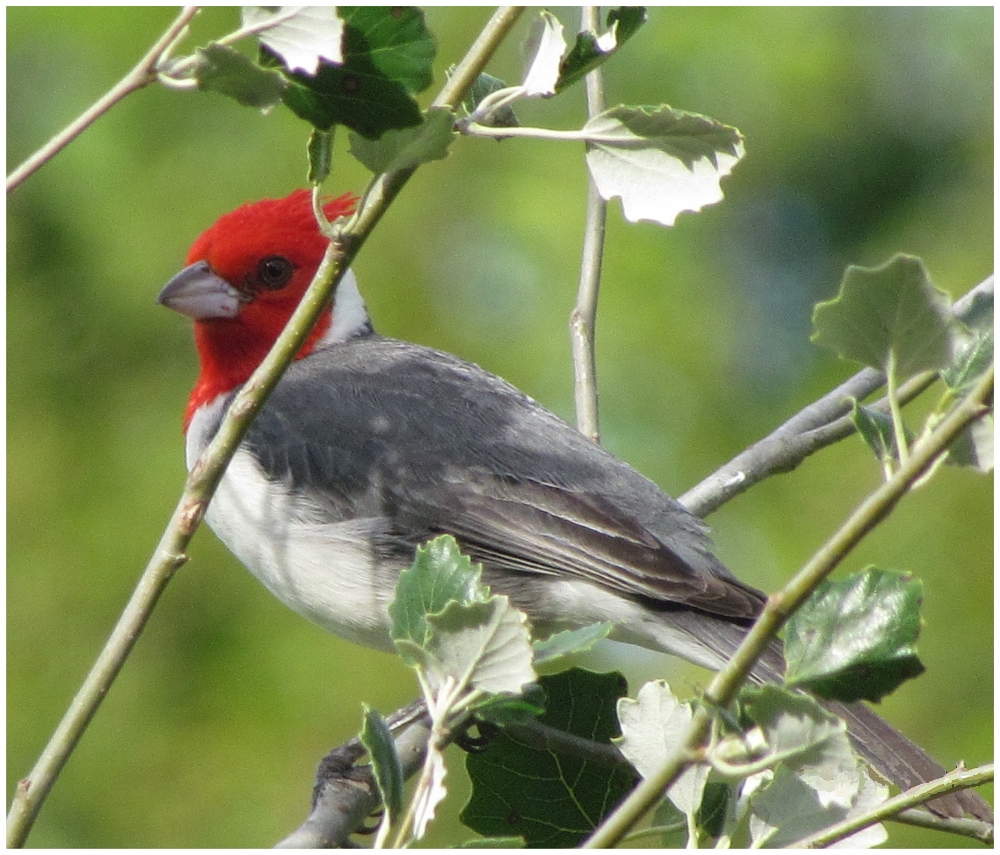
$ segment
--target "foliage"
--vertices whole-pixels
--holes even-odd
[[[666,93],[676,103],[707,109],[739,125],[751,140],[757,165],[739,179],[753,204],[743,224],[714,211],[705,227],[682,220],[692,256],[664,248],[662,235],[646,243],[632,231],[619,236],[621,259],[612,254],[605,282],[643,283],[642,288],[609,290],[602,304],[608,341],[628,339],[633,356],[602,360],[606,413],[616,413],[609,441],[657,479],[682,483],[772,422],[778,399],[796,392],[776,365],[793,366],[796,382],[826,383],[813,357],[782,351],[784,307],[809,296],[801,271],[812,261],[815,276],[850,258],[885,257],[884,244],[899,242],[929,258],[939,280],[954,288],[976,281],[987,269],[975,228],[989,228],[988,182],[977,177],[983,131],[966,117],[966,130],[906,138],[913,112],[885,95],[862,88],[864,62],[846,63],[842,59],[897,24],[932,30],[933,38],[906,41],[907,56],[942,45],[979,44],[969,10],[933,19],[906,12],[732,13],[738,33],[699,12],[673,12],[656,36],[653,20],[629,42],[626,85],[635,104]],[[219,99],[180,103],[150,92],[142,118],[110,118],[11,199],[11,780],[24,773],[33,748],[64,702],[65,689],[92,656],[103,628],[162,521],[163,505],[134,506],[143,497],[170,494],[165,484],[176,480],[178,441],[167,406],[145,406],[152,397],[177,403],[191,368],[172,356],[165,371],[162,320],[147,310],[150,270],[174,268],[185,242],[206,219],[246,198],[280,194],[300,179],[301,126],[273,112],[264,125],[223,108]],[[301,763],[282,778],[288,757],[313,758],[332,733],[328,725],[331,680],[316,679],[316,662],[328,661],[338,642],[319,638],[259,600],[239,576],[225,582],[192,572],[166,600],[163,615],[75,758],[50,807],[55,817],[39,827],[38,843],[95,845],[272,840],[302,810]],[[574,240],[564,189],[569,159],[480,143],[483,160],[448,162],[447,193],[422,197],[417,215],[423,225],[440,216],[440,231],[415,238],[409,221],[379,262],[367,260],[373,282],[399,283],[401,298],[388,292],[369,298],[387,321],[382,326],[422,342],[438,335],[437,343],[495,366],[555,404],[567,399],[555,381],[546,392],[547,371],[562,383],[539,319],[556,316],[560,299],[555,287],[531,287],[562,278],[551,249]],[[979,680],[981,653],[973,641],[988,629],[989,599],[975,577],[954,590],[954,568],[982,565],[988,553],[988,488],[951,480],[915,518],[903,516],[899,563],[946,587],[924,645],[936,644],[942,697],[964,697]],[[746,572],[775,553],[798,554],[786,538],[793,527],[805,544],[855,492],[836,455],[821,489],[792,489],[735,531],[757,530],[721,548]],[[18,50],[49,56],[36,46],[40,30],[87,69],[135,52],[134,26],[107,27],[112,12],[65,11],[63,20],[27,9],[12,14],[12,71],[52,68],[51,64],[18,62]],[[933,202],[911,215],[906,186],[871,189],[870,175],[882,175],[879,151],[901,152],[916,162],[954,154],[959,178],[941,176],[927,165],[916,170],[931,185]],[[815,244],[796,239],[794,258],[782,256],[781,230],[772,210],[796,213],[798,196],[766,176],[781,175],[828,217],[843,214],[822,234],[837,242],[832,255],[817,258]],[[372,653],[340,652],[341,674],[348,687],[332,695],[370,698],[381,707],[386,696],[402,701],[401,689],[388,689],[378,681],[392,668]],[[65,101],[42,104],[23,93],[36,90],[12,79],[12,157],[60,120],[46,111],[68,108]],[[267,772],[263,781],[245,779],[251,803],[283,804],[285,817],[256,830],[257,813],[238,802],[232,820],[220,819],[232,802],[232,758],[245,762],[247,745],[261,745],[255,764]],[[674,462],[659,440],[643,444],[636,436],[662,437],[666,417],[646,390],[656,389],[691,412],[689,439],[705,439],[704,447],[677,438],[689,463]],[[773,61],[789,69],[784,96],[760,84],[761,63],[745,62],[754,32],[769,35]],[[205,809],[182,829],[164,816],[158,781],[176,781]],[[965,388],[983,355],[992,352],[992,328],[964,332],[965,365],[948,374],[954,390]],[[942,754],[973,754],[987,723],[975,728],[975,702],[962,705],[961,724],[948,728],[957,747]],[[846,133],[843,120],[824,135],[819,114],[849,102],[856,111],[887,97]],[[725,310],[741,324],[719,323],[718,298],[736,268],[746,310]],[[760,99],[802,107],[777,135],[753,124],[769,109]],[[959,252],[950,235],[949,205],[979,208]],[[35,86],[67,91],[71,86],[82,100],[88,75],[43,73]],[[688,405],[686,375],[713,380],[702,404]],[[501,257],[503,274],[526,270],[513,288],[497,288],[489,258]],[[197,546],[198,567],[230,566],[207,540]],[[865,203],[875,197],[899,201],[893,219],[880,210],[877,228]],[[686,54],[707,57],[701,72],[677,70]],[[423,152],[410,159],[373,161],[373,167],[403,166],[430,159]],[[968,611],[942,618],[943,601],[967,602]],[[465,207],[476,199],[489,198],[492,220]],[[499,355],[508,343],[529,357],[516,365]],[[947,99],[952,125],[961,126],[960,99]],[[508,190],[475,183],[498,175],[511,181]],[[281,627],[278,642],[265,643],[258,627]],[[386,72],[410,97],[414,79]],[[794,501],[798,525],[789,528],[782,506]],[[940,545],[927,547],[928,529],[947,533]],[[302,69],[276,73],[304,86]],[[835,155],[816,163],[817,139]],[[115,775],[89,772],[92,756]],[[829,69],[818,69],[826,50],[838,60]],[[521,115],[538,113],[540,105],[523,100]],[[127,151],[112,130],[129,129]],[[751,332],[752,321],[762,314],[764,332]],[[691,80],[715,81],[711,94]],[[659,287],[664,269],[675,275],[665,288]],[[430,27],[449,35],[450,19]],[[666,458],[659,471],[642,458]],[[822,188],[823,179],[838,178],[837,189]],[[316,721],[290,717],[317,710]],[[666,66],[672,76],[667,84],[656,74]],[[672,347],[677,368],[664,368]],[[727,252],[741,258],[727,270]],[[204,724],[185,713],[204,711]],[[397,120],[415,115],[402,105]],[[219,150],[233,160],[221,168]],[[359,119],[358,133],[374,132]],[[104,594],[105,579],[119,587]],[[943,64],[924,61],[923,70]]]

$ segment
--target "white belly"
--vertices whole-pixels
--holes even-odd
[[[276,597],[298,613],[346,639],[372,648],[391,650],[387,596],[380,596],[375,582],[376,566],[369,540],[376,520],[318,521],[316,511],[282,485],[268,480],[251,454],[237,450],[209,506],[205,520],[228,548]],[[221,399],[200,410],[193,418],[187,436],[187,462],[190,470],[203,446],[206,426],[212,423]],[[392,584],[388,585],[388,597],[392,596]]]

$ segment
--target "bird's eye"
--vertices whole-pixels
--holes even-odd
[[[261,260],[257,269],[257,278],[261,287],[270,290],[277,290],[288,284],[294,272],[294,266],[290,260],[282,256],[270,256]]]

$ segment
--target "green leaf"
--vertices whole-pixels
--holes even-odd
[[[463,100],[462,105],[467,114],[471,115],[485,98],[495,92],[508,88],[507,84],[501,79],[483,72],[479,75],[468,93]],[[508,105],[492,112],[489,116],[479,120],[483,123],[493,127],[516,127],[520,124],[512,107]]]
[[[331,171],[332,163],[334,134],[333,130],[325,131],[314,129],[311,133],[307,147],[307,153],[309,164],[307,180],[312,185],[320,185],[325,181]]]
[[[436,53],[434,37],[426,27],[422,10],[416,7],[384,7],[370,6],[354,7],[340,6],[338,11],[348,25],[346,54],[350,55],[347,61],[366,51],[373,66],[386,77],[403,85],[409,92],[418,93],[428,88],[433,81],[433,63]]]
[[[536,719],[545,712],[545,692],[537,682],[524,687],[521,694],[502,693],[485,696],[471,705],[470,709],[478,719],[500,726],[523,723]]]
[[[511,606],[506,596],[492,596],[485,602],[459,603],[452,600],[441,613],[426,616],[430,634],[425,643],[419,646],[408,639],[396,639],[396,646],[405,657],[421,666],[432,688],[442,687],[449,677],[459,685],[466,685],[484,692],[518,694],[537,677],[532,667],[532,653],[526,615]]]
[[[456,135],[454,131],[454,114],[446,108],[431,108],[426,114],[422,123],[415,128],[387,131],[375,142],[357,134],[351,134],[351,154],[375,174],[414,167],[420,164],[446,157],[450,146]]]
[[[871,568],[846,579],[824,582],[789,621],[786,633],[785,656],[787,664],[786,683],[803,687],[824,698],[849,702],[864,699],[876,701],[905,681],[920,674],[924,669],[916,654],[915,644],[920,630],[921,583],[907,574]]]
[[[750,835],[754,845],[778,846],[791,842],[869,807],[874,807],[886,799],[888,789],[873,784],[851,748],[845,723],[805,695],[770,684],[744,689],[740,696],[743,711],[758,727],[768,752],[776,761],[771,778],[750,794]],[[868,837],[857,837],[855,842],[884,840],[884,831],[876,830]]]
[[[784,764],[798,772],[806,770],[824,775],[833,780],[853,770],[857,762],[847,737],[845,723],[834,715],[821,707],[815,699],[773,684],[745,688],[740,695],[741,707],[746,716],[760,727],[769,752],[781,756]],[[826,795],[848,805],[855,791],[832,792]]]
[[[258,108],[266,112],[280,102],[288,83],[280,73],[264,69],[233,49],[214,43],[196,50],[198,61],[194,71],[195,79],[200,90],[217,92],[231,98],[244,105]]]
[[[956,439],[949,448],[946,462],[953,465],[973,468],[980,472],[985,473],[992,471],[994,467],[994,417],[990,414],[982,417],[967,427]]]
[[[401,816],[403,804],[405,779],[402,767],[390,729],[382,716],[375,710],[365,706],[363,724],[360,739],[369,756],[375,778],[383,804],[387,810],[392,821]]]
[[[258,34],[259,41],[283,59],[285,65],[291,72],[300,69],[307,74],[314,75],[318,69],[321,59],[339,65],[343,60],[342,44],[344,27],[343,21],[337,16],[336,7],[316,6],[292,7],[271,7],[247,6],[242,9],[243,26],[263,24],[272,19],[277,22]]]
[[[706,117],[661,106],[657,108],[615,107],[589,120],[583,129],[592,140],[585,157],[602,199],[621,197],[624,215],[630,221],[649,220],[670,226],[682,211],[696,211],[723,198],[720,182],[744,155],[742,136],[737,130]]]
[[[852,411],[850,417],[859,434],[865,442],[872,450],[881,463],[898,460],[899,455],[891,416],[879,409],[860,404],[856,400],[852,400]],[[905,430],[909,446],[914,437],[911,431]]]
[[[622,698],[618,703],[618,714],[623,736],[615,741],[622,753],[643,777],[648,777],[657,771],[682,742],[693,717],[692,705],[678,701],[664,680],[648,682],[639,690],[636,699]],[[700,807],[710,768],[702,764],[694,764],[687,769],[667,791],[667,795],[680,811],[692,818]]]
[[[634,786],[634,778],[621,769],[570,754],[563,754],[528,746],[502,732],[484,752],[467,755],[466,763],[474,790],[461,815],[461,821],[481,835],[522,835],[528,847],[568,847],[578,845],[614,809]],[[576,669],[540,679],[547,696],[546,711],[540,722],[587,739],[606,744],[618,733],[615,704],[626,691],[624,679],[618,674],[598,675]]]
[[[449,535],[443,535],[416,549],[414,565],[400,573],[393,602],[389,607],[389,615],[392,622],[391,633],[394,641],[407,640],[418,646],[424,646],[433,632],[427,621],[428,616],[440,613],[453,601],[460,603],[486,602],[490,590],[480,583],[481,567],[462,554],[455,539]]]
[[[536,669],[558,667],[561,661],[567,657],[590,650],[596,642],[608,636],[614,627],[609,621],[571,630],[567,630],[556,633],[546,639],[534,642],[534,662]]]
[[[433,39],[424,25],[422,13],[411,7],[338,7],[346,25],[344,40],[344,63],[338,66],[322,61],[316,74],[288,73],[289,84],[282,99],[298,115],[323,131],[341,123],[371,140],[388,130],[416,126],[422,121],[421,111],[410,93],[424,90],[432,81],[432,63],[435,51]],[[274,65],[281,62],[271,51],[262,46],[262,63]]]
[[[945,369],[951,363],[955,342],[954,325],[948,297],[933,286],[920,259],[898,254],[879,268],[847,267],[837,298],[816,305],[813,315],[813,341],[831,348],[843,357],[886,371],[893,367],[898,383],[922,371]]]
[[[607,31],[602,37],[590,30],[579,33],[573,46],[563,59],[559,71],[559,78],[555,88],[558,93],[577,81],[611,57],[647,20],[646,7],[622,7],[609,11],[607,18]]]
[[[986,329],[964,338],[954,365],[941,373],[942,378],[955,397],[963,397],[970,392],[993,363],[994,357],[994,334],[992,329]]]
[[[701,805],[697,813],[696,826],[712,837],[719,837],[723,832],[728,815],[735,795],[733,786],[729,783],[718,781],[708,783],[705,787]]]

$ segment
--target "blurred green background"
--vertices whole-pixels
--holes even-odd
[[[938,285],[957,297],[991,273],[993,241],[993,11],[988,8],[653,8],[649,23],[607,69],[607,103],[659,104],[701,112],[742,129],[749,154],[724,185],[727,200],[670,228],[623,222],[617,202],[611,205],[598,333],[603,438],[606,445],[676,495],[855,370],[808,343],[811,305],[834,294],[845,263],[879,264],[898,250],[922,256]],[[181,414],[196,368],[188,322],[154,304],[159,289],[182,265],[187,246],[220,214],[250,199],[283,195],[304,183],[307,128],[284,108],[265,116],[218,96],[152,87],[127,99],[13,194],[8,200],[8,637],[8,792],[29,769],[99,650],[160,535],[184,481]],[[317,759],[357,730],[363,701],[386,713],[416,696],[415,682],[395,658],[354,647],[317,629],[274,601],[204,529],[47,803],[29,843],[35,847],[269,846],[304,819]],[[579,145],[464,139],[447,159],[420,169],[354,266],[380,332],[456,352],[500,374],[572,421],[572,380],[567,322],[575,293],[587,181]],[[875,563],[916,572],[925,582],[925,627],[919,650],[928,672],[882,704],[884,714],[946,764],[986,762],[993,756],[993,521],[991,479],[949,469],[912,497],[846,562],[847,571]],[[176,13],[166,8],[17,8],[7,9],[8,170],[108,89],[146,50]],[[711,517],[719,553],[734,571],[766,590],[781,584],[879,480],[877,467],[856,438],[751,491]],[[435,87],[472,41],[490,10],[452,7],[426,13],[439,46]],[[583,122],[583,91],[578,85],[561,97],[522,108],[521,121],[568,129]],[[330,192],[361,191],[367,178],[340,134]],[[235,27],[237,11],[212,7],[196,20],[188,49]],[[520,74],[526,19],[489,70],[511,81]],[[952,846],[955,840],[933,832],[891,827],[891,845]],[[656,670],[689,689],[702,675],[657,657]],[[462,798],[454,796],[434,842],[464,839],[451,825]],[[449,781],[462,791],[458,758]],[[572,32],[577,12],[561,9]]]

